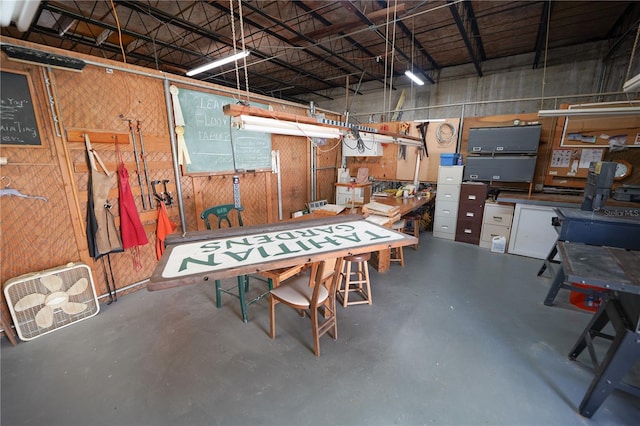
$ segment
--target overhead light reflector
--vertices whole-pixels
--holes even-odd
[[[424,83],[421,79],[411,72],[412,71],[407,70],[406,72],[405,70],[405,75],[408,77],[417,84],[420,85],[424,85]]]
[[[246,115],[241,115],[233,121],[235,127],[250,131],[255,131],[276,134],[311,137],[330,139],[336,139],[340,137],[340,131],[338,128],[328,127],[282,120]]]
[[[218,67],[241,59],[247,57],[250,53],[250,51],[242,51],[231,56],[225,58],[219,59],[210,63],[197,68],[191,70],[186,73],[187,76],[192,76],[209,70]]]
[[[626,92],[636,92],[640,91],[640,74],[639,74],[625,82],[623,86],[623,91]]]
[[[640,115],[640,107],[616,107],[608,108],[604,107],[602,108],[580,108],[570,109],[548,110],[541,110],[537,113],[539,117],[552,117],[575,116],[611,116],[634,115]]]

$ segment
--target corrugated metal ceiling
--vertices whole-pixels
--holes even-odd
[[[26,33],[20,33],[14,26],[2,28],[2,34],[38,43],[121,61],[178,74],[215,59],[230,55],[234,50],[249,49],[252,53],[246,60],[248,75],[243,74],[245,63],[230,64],[199,75],[195,78],[245,90],[247,82],[250,91],[288,100],[299,100],[301,95],[311,93],[329,98],[327,89],[346,88],[353,92],[359,82],[378,81],[382,89],[409,69],[426,81],[437,82],[440,69],[465,64],[473,64],[476,73],[481,77],[485,61],[521,54],[532,54],[531,67],[542,67],[545,50],[605,40],[610,44],[609,57],[630,54],[640,17],[640,1],[335,1],[271,1],[263,0],[199,1],[149,0],[136,1],[43,1],[34,23]]]

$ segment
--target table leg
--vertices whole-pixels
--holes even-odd
[[[241,312],[243,320],[246,324],[248,322],[247,305],[246,307],[245,290],[246,284],[245,280],[245,276],[237,276],[238,286],[238,290],[241,308]]]
[[[606,306],[609,301],[603,301],[597,313],[593,316],[569,354],[569,358],[573,360],[577,359],[581,352],[587,347],[588,341],[591,337],[591,331],[600,332],[609,322],[609,317],[606,311]]]
[[[545,259],[542,266],[541,267],[537,274],[537,276],[541,276],[550,264],[551,263],[559,263],[552,260],[557,255],[558,251],[557,246],[554,242],[554,244],[550,252]]]
[[[391,256],[390,253],[390,249],[384,249],[386,250],[381,250],[377,252],[372,252],[372,257],[370,263],[379,273],[384,273],[390,269],[390,260]]]
[[[625,331],[616,336],[612,343],[601,366],[597,369],[596,376],[592,382],[579,407],[580,414],[588,418],[592,416],[612,391],[618,387],[624,377],[634,365],[637,360],[640,353],[640,345],[637,334],[631,332]]]
[[[545,299],[544,304],[548,306],[552,306],[554,300],[558,293],[558,292],[566,277],[564,271],[561,266],[556,273],[553,281]]]

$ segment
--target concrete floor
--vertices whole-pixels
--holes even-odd
[[[576,410],[594,374],[585,357],[579,362],[568,361],[567,354],[591,315],[566,304],[568,291],[562,290],[557,306],[546,307],[542,303],[551,279],[535,277],[541,260],[493,253],[475,246],[437,239],[423,232],[419,251],[405,248],[406,266],[392,265],[392,271],[381,275],[372,270],[374,306],[361,305],[338,309],[339,339],[321,338],[321,357],[313,356],[309,323],[287,307],[277,306],[277,339],[268,338],[269,319],[267,301],[251,306],[249,324],[241,322],[237,300],[227,296],[222,309],[215,309],[213,285],[198,285],[156,292],[138,291],[109,306],[103,305],[100,315],[12,348],[4,338],[1,347],[1,425],[365,425],[417,424],[458,425],[633,425],[640,420],[640,400],[618,391],[608,398],[591,420],[581,417]]]

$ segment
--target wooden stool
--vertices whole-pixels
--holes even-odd
[[[415,238],[419,239],[420,225],[421,215],[417,213],[408,213],[401,218],[405,220],[405,229],[404,232],[414,236]],[[410,224],[412,228],[412,233],[408,233],[406,229],[406,225]],[[419,243],[413,245],[414,250],[417,250],[419,246]]]
[[[340,283],[337,290],[337,294],[341,295],[343,308],[349,305],[362,304],[372,304],[369,274],[368,267],[368,261],[371,256],[370,252],[363,254],[344,257],[345,266],[342,275]],[[363,300],[349,301],[349,292],[358,292],[363,298]],[[356,265],[356,270],[351,270],[354,264]],[[364,285],[367,287],[365,292]],[[344,282],[344,288],[342,285]]]
[[[399,262],[401,266],[404,266],[404,262],[403,247],[390,248],[390,262]],[[405,225],[406,223],[404,219],[400,219],[392,224],[392,230],[404,233]]]

